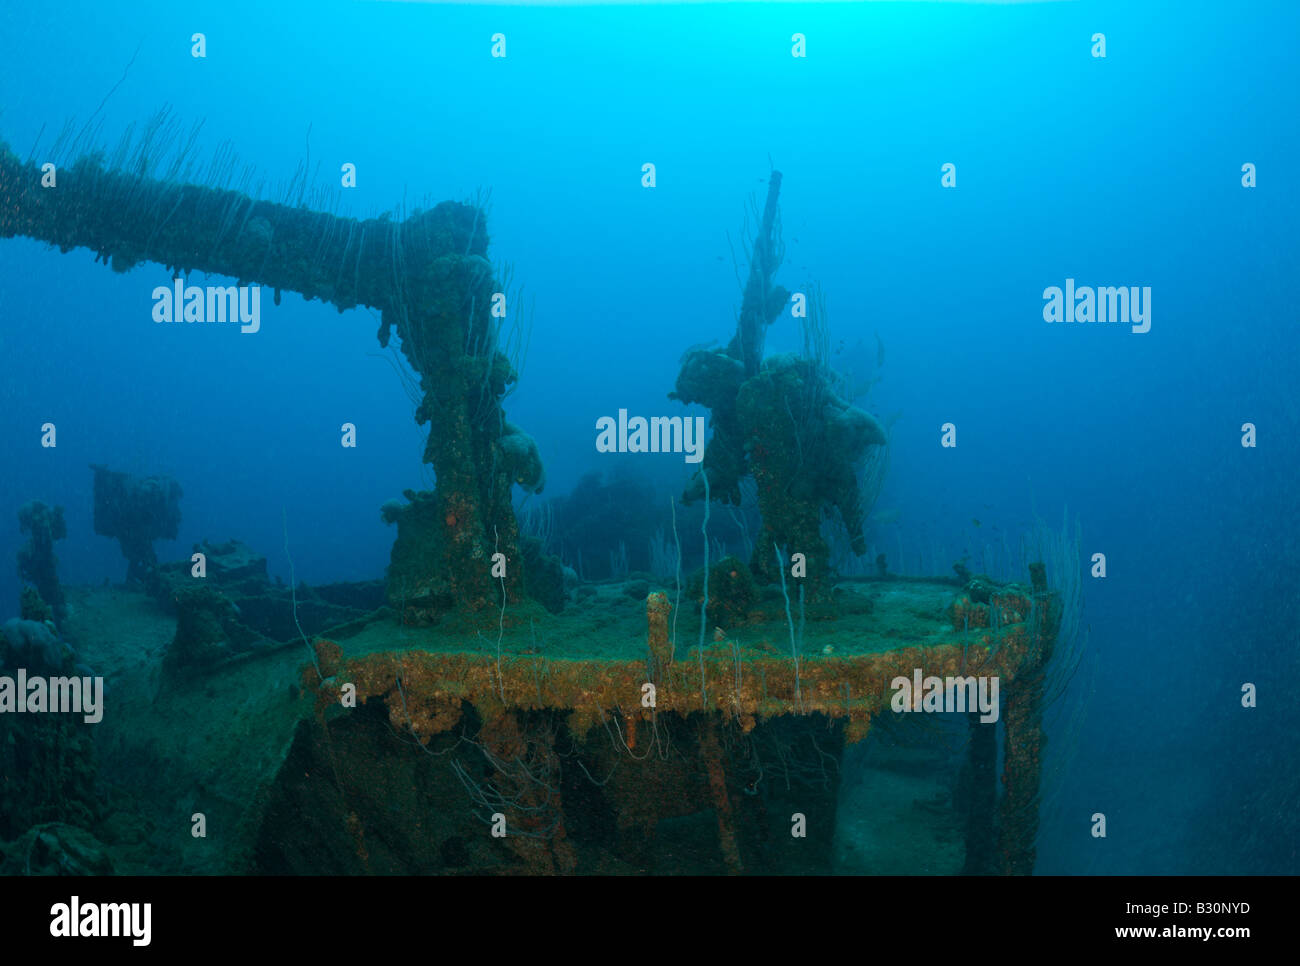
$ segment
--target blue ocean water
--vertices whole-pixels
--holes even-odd
[[[1247,873],[1300,871],[1300,765],[1296,753],[1300,534],[1295,511],[1297,192],[1289,165],[1297,152],[1299,10],[1293,4],[1228,5],[877,3],[513,7],[399,3],[50,5],[9,5],[0,16],[0,135],[21,158],[71,120],[99,124],[106,144],[165,105],[186,125],[200,120],[199,155],[229,142],[277,201],[307,158],[316,184],[334,189],[341,163],[356,164],[357,187],[332,193],[341,211],[363,217],[490,189],[491,256],[510,264],[532,310],[531,342],[507,415],[538,440],[550,496],[619,461],[594,450],[595,420],[615,412],[679,414],[667,397],[687,346],[731,337],[739,295],[732,250],[746,205],[780,169],[786,287],[817,281],[826,293],[833,344],[882,364],[871,407],[893,423],[890,472],[878,505],[898,513],[872,536],[909,571],[944,571],[963,554],[996,556],[1040,520],[1080,522],[1089,671],[1071,682],[1085,715],[1044,810],[1039,873]],[[297,577],[310,583],[381,577],[393,542],[378,505],[429,480],[410,400],[376,336],[377,312],[337,310],[287,292],[278,307],[264,301],[261,332],[153,325],[151,293],[170,273],[150,263],[121,274],[26,239],[0,240],[0,618],[17,612],[18,507],[31,498],[65,506],[69,537],[57,547],[64,582],[120,581],[124,562],[114,542],[92,534],[90,463],[177,478],[184,488],[180,537],[157,552],[174,560],[200,539],[237,537],[267,554],[273,573],[289,578],[286,533]],[[1043,290],[1066,283],[1150,286],[1151,328],[1044,322]],[[769,352],[798,349],[799,330],[785,317],[769,333]],[[645,472],[679,488],[690,468],[666,458]],[[359,427],[355,451],[337,445],[343,422]],[[1106,578],[1086,575],[1092,553],[1106,554]],[[42,448],[40,426],[57,423],[58,448]],[[1258,708],[1241,707],[1244,682],[1258,685]],[[957,425],[957,448],[940,447],[941,425]],[[1095,812],[1107,814],[1108,838],[1091,836]],[[190,56],[193,33],[206,35],[207,57]],[[806,35],[807,57],[791,57],[792,34]],[[1257,426],[1258,446],[1242,447],[1242,424]],[[495,33],[506,35],[507,57],[489,56]],[[940,185],[945,163],[956,165],[956,188]],[[1106,57],[1092,57],[1094,33],[1105,33]],[[656,187],[642,187],[644,163],[656,165]],[[1257,187],[1242,186],[1245,163],[1256,165]]]

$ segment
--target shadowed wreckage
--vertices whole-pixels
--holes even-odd
[[[120,538],[132,575],[153,574],[151,588],[66,589],[73,606],[65,631],[114,683],[104,721],[93,734],[74,722],[0,720],[19,740],[0,744],[4,774],[25,774],[0,797],[0,831],[10,872],[19,854],[92,872],[448,873],[829,872],[845,747],[898,727],[890,686],[896,678],[998,676],[1003,697],[999,729],[968,708],[930,736],[958,750],[926,759],[928,769],[954,771],[954,795],[939,804],[961,845],[955,872],[1027,874],[1033,870],[1043,746],[1042,709],[1062,608],[1039,567],[1027,586],[963,578],[838,577],[820,529],[829,512],[863,553],[862,469],[888,445],[885,428],[846,399],[817,353],[764,357],[764,333],[791,301],[777,284],[780,172],[773,172],[754,236],[735,337],[726,348],[688,351],[672,397],[710,409],[713,435],[683,500],[739,503],[741,480],[754,480],[762,526],[750,561],[706,559],[698,580],[634,594],[607,582],[565,605],[561,565],[521,536],[511,490],[540,490],[545,476],[532,438],[506,419],[502,401],[517,378],[490,307],[502,287],[489,261],[485,214],[477,206],[447,201],[404,218],[350,218],[149,173],[147,140],[136,155],[83,155],[43,188],[41,167],[0,145],[0,237],[31,237],[67,251],[85,247],[116,272],[155,262],[177,279],[198,270],[348,308],[364,305],[380,311],[379,344],[395,333],[420,383],[416,419],[430,428],[424,453],[437,485],[382,508],[397,533],[385,582],[287,591],[267,580],[265,560],[236,542],[203,546],[212,568],[198,585],[188,564],[158,565],[137,528],[96,515],[96,530]],[[172,846],[151,851],[148,869],[128,844],[175,822],[178,801],[208,815],[208,838],[193,841],[182,821]],[[111,806],[94,789],[100,770],[117,778]],[[129,654],[101,643],[113,634],[139,648]]]

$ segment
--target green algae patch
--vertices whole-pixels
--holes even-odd
[[[329,736],[350,721],[383,722],[375,736],[404,741],[412,754],[492,728],[536,729],[538,720],[574,738],[594,769],[634,760],[626,754],[607,761],[595,748],[611,735],[629,752],[672,771],[652,750],[672,720],[681,740],[711,747],[709,734],[752,736],[785,722],[830,719],[845,742],[863,739],[876,715],[889,708],[894,677],[997,673],[1008,690],[1040,653],[1049,611],[1011,587],[981,604],[949,581],[861,580],[840,582],[830,603],[795,607],[786,621],[784,599],[764,596],[735,628],[707,627],[701,650],[699,605],[684,599],[674,608],[675,587],[636,600],[621,583],[598,584],[558,615],[529,600],[423,627],[404,625],[389,607],[342,629],[347,635],[257,650],[178,681],[163,673],[163,658],[175,635],[176,620],[148,596],[118,588],[69,588],[69,628],[85,661],[106,677],[105,713],[92,738],[114,811],[105,840],[116,871],[204,874],[257,871],[267,862],[267,808],[275,807],[275,835],[293,810],[282,801],[289,782],[322,780],[350,790],[350,773],[333,773]],[[719,795],[707,770],[682,783],[683,802]],[[316,755],[311,775],[291,773],[294,748]],[[615,794],[624,809],[634,806],[632,786]],[[357,847],[374,860],[378,844],[370,838]],[[200,814],[206,835],[192,834]]]
[[[850,739],[865,735],[870,718],[888,705],[894,678],[927,675],[997,674],[1010,684],[1037,639],[1026,619],[1028,600],[1004,605],[1002,620],[978,622],[989,606],[972,603],[949,582],[877,581],[840,584],[834,603],[805,607],[801,618],[785,619],[784,608],[757,608],[740,627],[707,629],[701,646],[699,613],[682,607],[674,615],[669,596],[656,591],[647,602],[631,601],[616,584],[605,585],[558,616],[527,604],[499,613],[495,623],[461,618],[430,627],[406,628],[391,618],[373,621],[347,641],[317,643],[325,680],[306,670],[302,682],[316,691],[320,710],[345,701],[350,687],[357,703],[374,698],[387,703],[392,727],[426,738],[453,725],[446,702],[466,702],[488,715],[509,708],[572,710],[571,730],[580,735],[612,714],[648,722],[655,713],[723,712],[748,729],[761,717],[818,712],[851,720]],[[652,631],[664,626],[668,648]],[[652,706],[645,685],[654,686]]]

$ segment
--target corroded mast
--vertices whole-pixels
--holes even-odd
[[[43,187],[41,167],[24,163],[0,141],[0,237],[26,236],[56,246],[63,252],[85,247],[116,271],[124,272],[144,261],[156,262],[177,275],[197,270],[269,287],[327,301],[342,311],[362,304],[381,311],[380,344],[386,346],[395,326],[405,354],[419,374],[423,398],[417,410],[417,421],[431,423],[424,459],[436,470],[436,490],[398,514],[399,544],[405,535],[408,552],[393,555],[400,588],[390,571],[390,595],[427,616],[453,605],[475,608],[500,603],[502,584],[490,576],[490,556],[500,550],[510,563],[504,585],[511,598],[519,591],[518,531],[509,496],[515,482],[540,485],[540,467],[530,440],[505,422],[500,400],[517,375],[497,347],[490,306],[496,283],[486,256],[488,239],[480,209],[448,201],[399,222],[383,217],[362,220],[255,199],[235,190],[166,181],[105,166],[99,156],[87,156],[57,173],[57,186]],[[422,544],[418,553],[409,552],[411,542]]]

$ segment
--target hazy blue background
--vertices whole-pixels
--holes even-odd
[[[538,438],[552,495],[613,461],[594,452],[594,420],[622,408],[649,415],[684,411],[666,398],[687,345],[730,336],[739,299],[728,243],[772,162],[784,172],[785,285],[823,284],[835,339],[887,347],[876,411],[900,413],[882,506],[901,511],[881,542],[940,564],[1069,511],[1083,522],[1083,553],[1105,552],[1110,576],[1084,582],[1095,672],[1082,739],[1045,815],[1039,872],[1244,872],[1300,870],[1296,744],[1300,546],[1295,507],[1296,250],[1300,8],[1293,4],[874,4],[525,8],[389,4],[48,4],[0,11],[0,136],[25,158],[46,124],[45,145],[66,119],[87,120],[140,53],[97,117],[109,142],[168,103],[183,123],[203,120],[202,152],[227,141],[274,186],[287,183],[307,151],[322,183],[335,183],[344,160],[358,165],[359,187],[342,195],[343,210],[360,215],[491,189],[492,257],[510,262],[535,310],[530,353],[507,415]],[[0,241],[0,619],[17,612],[17,507],[32,497],[65,505],[70,538],[57,546],[65,581],[121,580],[126,568],[115,543],[92,534],[90,463],[175,476],[185,489],[181,540],[158,551],[174,558],[200,538],[240,537],[287,577],[280,516],[284,507],[298,576],[308,582],[381,576],[394,533],[379,522],[380,503],[428,480],[411,405],[375,340],[376,318],[286,296],[278,309],[264,298],[261,330],[152,324],[150,292],[169,276],[154,264],[121,275],[26,240]],[[1081,283],[1152,286],[1152,331],[1043,323],[1041,291],[1072,276]],[[787,317],[772,329],[770,351],[796,346],[797,328]],[[1260,708],[1240,709],[1241,682],[1259,685]],[[58,449],[39,448],[40,423],[58,424]],[[939,425],[957,423],[959,448],[939,448]],[[338,446],[343,421],[359,426],[357,450]],[[1109,838],[1091,839],[1088,818],[1106,812]],[[1259,426],[1259,448],[1239,446],[1242,422]],[[957,164],[958,189],[940,189],[942,163]],[[492,33],[507,34],[508,58],[489,58]],[[789,56],[793,32],[807,34],[808,59]],[[1094,31],[1107,34],[1107,59],[1088,55]],[[1256,163],[1260,186],[1242,189],[1240,166]],[[207,59],[189,56],[193,32],[207,34]],[[640,187],[640,165],[657,164],[658,187]],[[658,472],[681,457],[645,456],[639,465]]]

